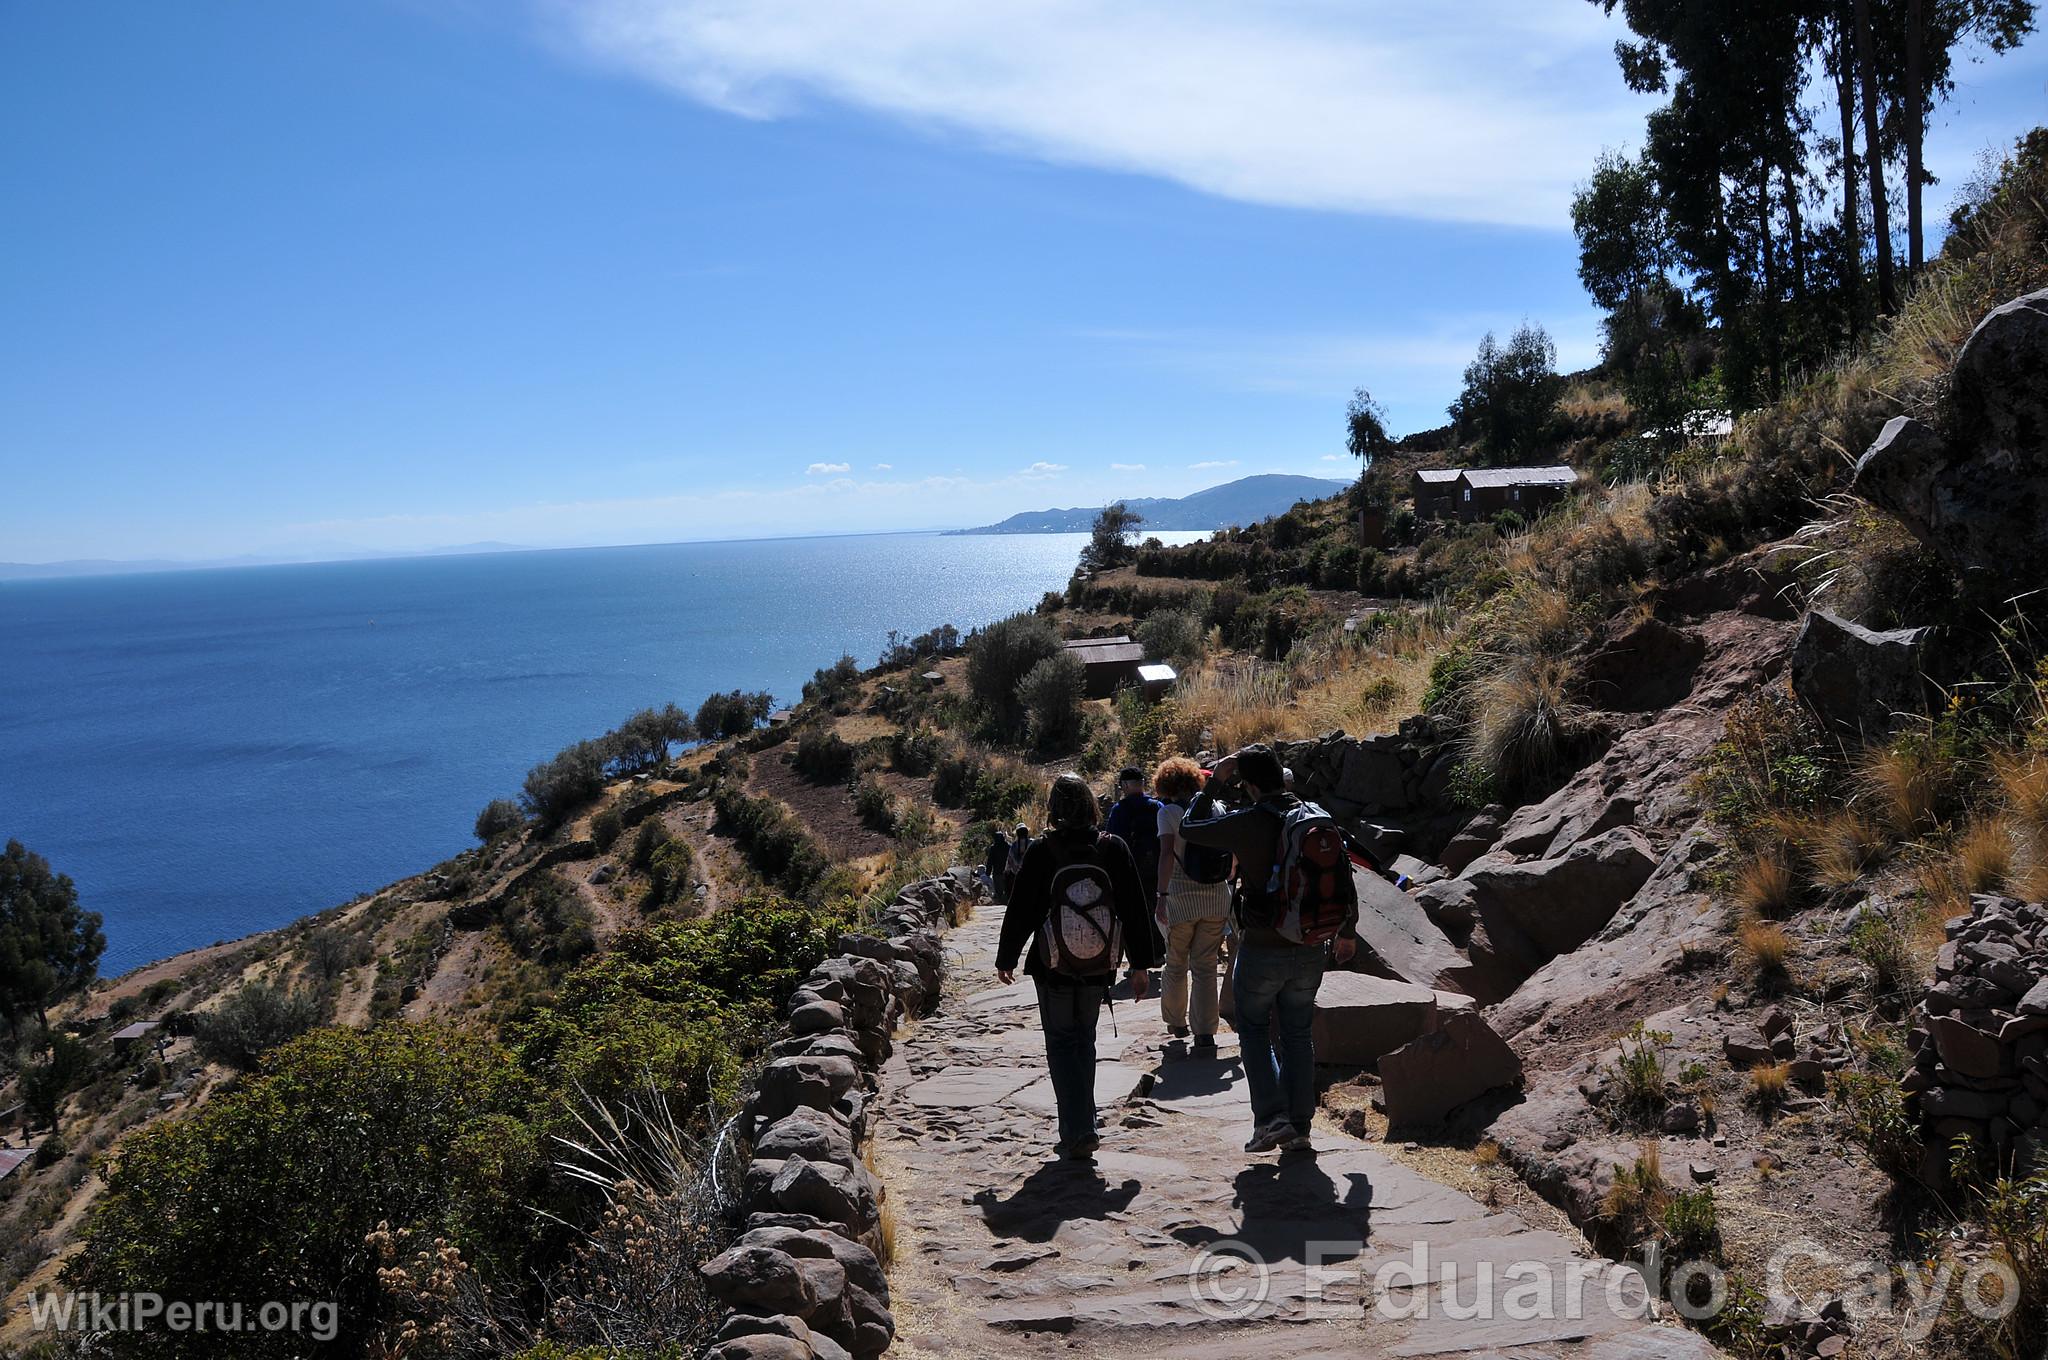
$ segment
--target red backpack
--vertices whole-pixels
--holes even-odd
[[[1313,803],[1299,800],[1276,814],[1282,819],[1273,868],[1264,893],[1267,923],[1289,941],[1321,945],[1336,938],[1357,912],[1358,899],[1351,858],[1340,828],[1325,810]]]

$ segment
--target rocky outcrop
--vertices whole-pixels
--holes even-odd
[[[982,892],[973,875],[963,870],[908,886],[881,918],[874,934],[844,936],[843,952],[819,964],[789,998],[785,1036],[770,1047],[770,1058],[738,1122],[753,1148],[739,1190],[747,1230],[734,1245],[701,1267],[712,1294],[731,1310],[706,1360],[867,1360],[886,1351],[895,1333],[888,1284],[878,1257],[883,1190],[861,1159],[868,1126],[868,1099],[902,1017],[927,1012],[938,1002],[941,977],[940,931]]]
[[[2025,1164],[2048,1135],[2048,906],[1989,894],[1976,895],[1969,915],[1948,922],[1932,985],[1920,1003],[1919,1022],[1908,1035],[1915,1062],[1901,1082],[1909,1109],[1919,1117],[1928,1152],[1922,1173],[1934,1184],[1944,1179],[1949,1147],[1958,1137]]]
[[[1360,948],[1351,967],[1434,989],[1440,978],[1467,962],[1440,927],[1429,918],[1421,903],[1372,871],[1360,869],[1353,874],[1361,905],[1356,930]]]
[[[1480,860],[1459,877],[1422,887],[1416,898],[1432,920],[1454,940],[1462,937],[1468,961],[1446,971],[1435,984],[1476,997],[1485,1004],[1501,1000],[1546,963],[1585,944],[1643,885],[1656,869],[1657,857],[1644,836],[1630,828],[1616,828],[1574,845],[1557,858],[1518,863]]]
[[[1318,1063],[1364,1067],[1376,1065],[1384,1055],[1403,1047],[1438,1024],[1438,994],[1428,987],[1355,973],[1335,971],[1326,974],[1316,996],[1313,1038]]]
[[[1317,739],[1280,744],[1278,754],[1295,776],[1295,791],[1303,797],[1317,802],[1341,820],[1400,815],[1442,804],[1457,757],[1450,745],[1431,739],[1426,723],[1411,718],[1400,733],[1351,738],[1340,732],[1327,733]],[[1380,845],[1387,859],[1400,849],[1398,843]]]
[[[1857,463],[1852,490],[1890,513],[1945,560],[1970,587],[2005,597],[2048,584],[2048,538],[2039,529],[2048,519],[2048,289],[2013,300],[1985,315],[1956,358],[1950,401],[1950,431],[1945,435],[1904,415],[1891,420]]]
[[[1490,1092],[1517,1088],[1523,1075],[1520,1059],[1473,1009],[1439,1010],[1436,1025],[1405,1046],[1382,1057],[1379,1062],[1380,1086],[1374,1095],[1394,1127],[1440,1125],[1459,1108]]]
[[[1925,652],[1933,629],[1926,627],[1873,632],[1825,610],[1815,610],[1805,620],[1792,651],[1789,674],[1794,693],[1831,726],[1844,733],[1875,740],[1890,733],[1901,717],[1923,714],[1926,707]]]

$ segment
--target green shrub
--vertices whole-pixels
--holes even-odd
[[[1669,1258],[1675,1263],[1718,1259],[1721,1245],[1716,1198],[1711,1188],[1703,1187],[1697,1190],[1673,1192],[1661,1215],[1661,1237]]]
[[[567,965],[593,952],[595,945],[591,915],[574,888],[553,871],[538,875],[506,903],[500,912],[500,926],[515,954],[550,965]]]
[[[959,753],[940,760],[933,771],[933,800],[943,807],[968,807],[979,819],[1004,820],[1012,817],[1035,797],[1038,790],[1034,782],[1019,775],[1005,774],[972,753]]]
[[[617,805],[605,808],[593,816],[590,825],[592,840],[601,852],[609,851],[623,833],[624,827],[623,815]]]
[[[709,695],[699,707],[694,724],[698,735],[706,740],[725,739],[742,736],[751,732],[775,709],[772,696],[764,692],[744,692],[736,690]]]
[[[808,896],[831,867],[829,861],[800,823],[779,800],[753,797],[722,781],[714,793],[714,807],[723,823],[763,877],[799,897]]]
[[[582,741],[565,748],[555,756],[534,767],[527,775],[522,789],[522,804],[547,832],[556,829],[603,792],[608,754],[604,744],[594,741]]]
[[[353,968],[368,962],[373,954],[373,945],[368,936],[350,933],[333,927],[320,927],[308,933],[303,946],[309,972],[322,982],[331,982]]]
[[[896,824],[895,801],[886,784],[872,774],[860,779],[855,786],[853,796],[854,809],[861,821],[870,828],[884,834],[893,833]]]
[[[812,680],[803,685],[802,696],[804,701],[821,705],[836,713],[846,713],[860,694],[862,672],[859,663],[850,655],[843,656],[831,666],[817,670]]]
[[[1136,628],[1135,639],[1143,644],[1149,657],[1161,658],[1182,666],[1200,660],[1207,650],[1207,624],[1201,614],[1193,610],[1181,608],[1158,611],[1147,618]]]
[[[324,1006],[308,992],[289,992],[264,982],[251,982],[231,994],[213,1011],[197,1013],[193,1019],[195,1045],[204,1058],[243,1070],[252,1069],[265,1053],[322,1023]]]
[[[1012,615],[972,634],[968,640],[966,669],[969,693],[990,717],[998,734],[1011,740],[1024,734],[1025,712],[1019,691],[1022,681],[1041,662],[1064,651],[1059,638],[1048,621],[1034,614]]]
[[[930,772],[938,760],[943,748],[942,738],[930,727],[922,723],[915,723],[897,730],[890,738],[890,760],[895,769],[907,775],[919,776]]]
[[[474,834],[478,840],[487,843],[508,832],[516,830],[524,824],[525,819],[518,804],[511,800],[502,798],[493,800],[479,813],[474,826]]]
[[[688,843],[678,837],[668,837],[648,856],[647,871],[650,881],[649,900],[645,907],[650,910],[677,903],[693,887],[695,863],[694,853]]]
[[[1027,736],[1036,750],[1049,753],[1067,751],[1077,743],[1082,725],[1082,704],[1086,690],[1086,666],[1077,655],[1063,650],[1038,662],[1019,684],[1017,698],[1025,714]]]
[[[504,1048],[477,1036],[452,1029],[396,1024],[370,1030],[324,1029],[305,1035],[274,1053],[263,1074],[185,1116],[131,1133],[105,1170],[106,1187],[87,1223],[82,1251],[64,1270],[68,1286],[107,1293],[148,1290],[173,1301],[241,1301],[251,1313],[262,1301],[319,1299],[335,1305],[334,1354],[361,1354],[389,1308],[366,1237],[382,1222],[446,1239],[474,1265],[514,1268],[537,1240],[546,1158],[530,1119],[535,1094]],[[238,1336],[235,1355],[281,1358],[302,1353],[306,1336],[283,1331]],[[218,1336],[163,1334],[162,1354],[219,1355]]]
[[[1611,1119],[1620,1130],[1655,1129],[1669,1103],[1666,1088],[1667,1075],[1660,1048],[1672,1041],[1669,1032],[1650,1031],[1638,1020],[1622,1038],[1619,1057],[1606,1071],[1609,1084],[1608,1108]]]
[[[832,729],[814,728],[807,730],[799,737],[791,766],[808,779],[817,783],[843,783],[852,776],[855,763],[855,749]]]

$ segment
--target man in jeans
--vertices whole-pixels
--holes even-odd
[[[1326,966],[1324,947],[1291,942],[1274,927],[1279,886],[1274,880],[1284,815],[1300,801],[1285,791],[1284,768],[1270,747],[1253,745],[1219,763],[1214,776],[1226,782],[1235,777],[1247,805],[1242,810],[1211,819],[1182,821],[1181,836],[1191,843],[1229,851],[1237,861],[1239,935],[1231,981],[1235,1019],[1252,1102],[1254,1132],[1246,1151],[1309,1150],[1312,1119],[1317,1101],[1312,1034],[1315,998]],[[1356,948],[1354,915],[1332,945],[1338,963],[1348,962]]]

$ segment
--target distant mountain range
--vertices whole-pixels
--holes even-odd
[[[375,560],[525,551],[521,545],[493,542],[481,542],[404,552],[390,552],[338,546],[292,555],[245,555],[228,558],[201,560],[143,559],[134,560],[78,559],[43,563],[20,563],[0,562],[0,581],[153,573],[235,567],[309,564],[319,562]]]
[[[1210,530],[1246,525],[1284,513],[1299,501],[1323,499],[1347,489],[1350,482],[1286,474],[1264,474],[1247,477],[1180,498],[1134,498],[1123,503],[1143,517],[1138,531]],[[950,531],[957,534],[1023,534],[1088,532],[1101,506],[1022,512],[993,525]]]

